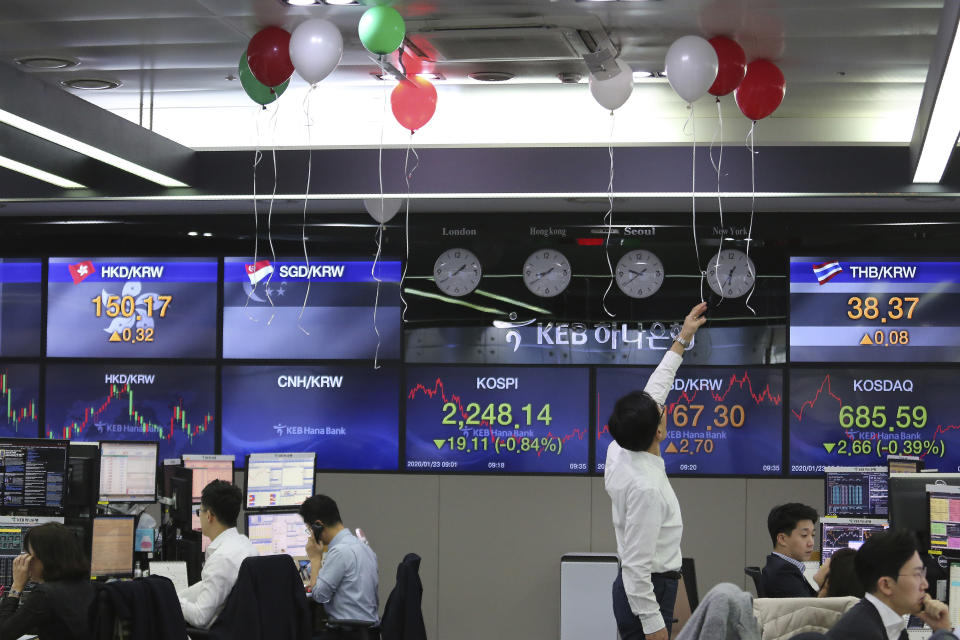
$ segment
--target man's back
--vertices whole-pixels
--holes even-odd
[[[867,599],[862,599],[859,603],[849,610],[826,634],[826,640],[887,640],[886,630],[879,613],[875,607]]]
[[[333,619],[344,619],[377,621],[379,608],[377,559],[375,554],[369,546],[356,538],[348,529],[344,528],[332,540],[314,586],[312,596],[314,600],[324,604],[327,614]]]
[[[201,628],[208,627],[214,622],[224,606],[226,600],[236,581],[240,566],[246,557],[259,555],[257,550],[246,536],[241,534],[233,527],[224,531],[211,542],[207,550],[205,563],[201,575],[201,580],[179,594],[184,618],[188,625]]]

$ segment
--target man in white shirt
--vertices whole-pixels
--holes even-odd
[[[237,531],[236,526],[243,499],[240,489],[227,481],[213,480],[202,490],[201,504],[198,509],[202,534],[208,537],[211,541],[207,548],[200,581],[178,593],[184,618],[188,625],[199,628],[209,628],[223,609],[227,598],[236,582],[240,566],[245,558],[259,554],[248,538]]]
[[[682,525],[679,503],[667,478],[659,444],[665,439],[667,414],[665,404],[685,348],[690,346],[696,332],[705,322],[706,302],[695,306],[685,318],[681,331],[642,391],[634,391],[618,400],[608,422],[609,430],[614,440],[607,449],[604,480],[606,489],[612,500],[612,516],[621,568],[613,587],[613,605],[621,640],[668,640],[682,559],[680,549]]]
[[[826,635],[827,640],[906,640],[908,636],[904,616],[908,614],[915,615],[936,631],[932,638],[956,638],[951,632],[947,605],[932,598],[927,592],[926,569],[918,553],[914,536],[906,530],[890,530],[873,534],[855,554],[855,569],[867,593],[862,600],[848,611]]]

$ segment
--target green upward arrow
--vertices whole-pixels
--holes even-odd
[[[830,442],[830,443],[825,442],[823,443],[822,443],[827,452],[830,453],[836,445],[836,443],[834,443]]]
[[[438,449],[442,449],[443,445],[446,443],[446,439],[434,439],[434,442]]]

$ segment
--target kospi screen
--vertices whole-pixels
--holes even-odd
[[[55,357],[98,357],[121,358],[163,357],[214,357],[216,349],[218,260],[206,258],[79,258],[51,258],[49,262],[47,328],[47,355]]]
[[[928,259],[858,258],[821,257],[792,257],[790,263],[790,360],[796,362],[960,362],[960,322],[955,311],[960,302],[960,262]]]
[[[238,465],[242,465],[246,454],[273,452],[316,452],[316,468],[335,470],[397,470],[399,455],[399,369],[397,365],[383,364],[376,370],[371,363],[295,366],[224,366],[222,380],[223,406],[222,451],[226,454],[234,454]]]
[[[399,359],[401,346],[401,326],[399,289],[400,263],[396,261],[378,261],[375,272],[373,261],[321,261],[252,259],[227,257],[224,266],[223,354],[225,358],[354,359]],[[376,277],[381,280],[378,295]]]
[[[681,366],[667,397],[667,438],[661,444],[661,452],[668,474],[747,475],[780,474],[782,461],[782,418],[783,372],[775,368],[706,368]],[[631,391],[644,389],[654,367],[598,368],[596,382],[596,472],[604,472],[607,447],[612,440],[607,423],[617,400]]]
[[[25,438],[36,438],[39,434],[39,413],[38,409],[39,387],[39,366],[35,364],[12,363],[0,362],[0,433],[0,437]]]
[[[24,259],[0,258],[0,356],[7,357],[36,356],[41,354],[41,281],[42,271],[40,259]]]
[[[926,468],[947,472],[960,472],[960,424],[956,402],[956,372],[940,369],[910,368],[851,368],[829,367],[812,369],[793,367],[790,374],[790,410],[788,415],[790,439],[790,472],[800,474],[822,473],[825,466],[859,466],[884,465],[888,454],[916,455],[922,457]]]
[[[405,466],[407,470],[512,473],[546,472],[551,473],[584,473],[588,472],[589,372],[586,368],[482,367],[449,367],[416,365],[406,367],[406,439]]]
[[[125,362],[118,364],[47,364],[44,437],[88,441],[157,441],[160,458],[176,458],[185,453],[213,453],[215,445],[215,370],[213,366],[174,365],[157,365]]]

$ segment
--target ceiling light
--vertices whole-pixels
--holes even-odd
[[[320,0],[281,0],[282,3],[293,6],[311,6],[317,4],[321,4]]]
[[[360,3],[356,0],[322,0],[323,3],[329,5],[355,5]]]
[[[414,75],[433,81],[442,81],[447,79],[443,74],[434,72],[427,72],[425,73],[419,73]],[[391,80],[395,80],[394,76],[390,73],[376,72],[372,72],[369,74],[376,79],[381,81],[386,79]]]
[[[512,73],[501,71],[479,71],[468,74],[468,77],[478,81],[487,82],[500,82],[512,79],[515,75]]]
[[[16,128],[87,156],[165,187],[187,187],[187,184],[105,151],[33,122],[25,119],[10,112],[0,109],[0,122]]]
[[[654,77],[654,73],[649,71],[633,71],[633,80],[636,81],[649,78]]]
[[[86,188],[85,186],[67,179],[34,167],[0,155],[0,166],[49,183],[64,188]]]
[[[79,60],[49,56],[37,56],[35,57],[26,57],[14,59],[16,63],[29,69],[46,70],[70,68],[79,65]]]
[[[201,235],[203,235],[203,237],[211,237],[214,235],[210,232],[205,232]]]
[[[105,90],[114,89],[122,86],[122,82],[103,79],[91,78],[76,78],[73,79],[61,81],[61,85],[71,89],[82,90]]]
[[[955,148],[960,130],[960,59],[960,42],[958,42],[956,17],[949,19],[946,14],[941,24],[938,38],[944,38],[944,29],[951,29],[948,33],[952,41],[947,49],[946,60],[938,85],[933,92],[933,102],[929,112],[929,119],[925,133],[921,131],[922,141],[913,181],[917,183],[939,183]],[[935,66],[937,62],[936,53],[925,83],[929,85],[938,81]],[[918,118],[918,126],[923,113],[923,103],[930,99],[926,91],[921,104],[921,114]]]
[[[196,231],[189,231],[188,230],[187,235],[191,237],[195,237],[199,235],[200,234]]]

